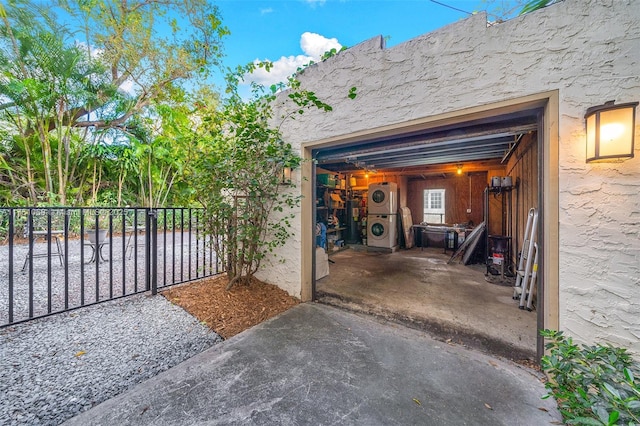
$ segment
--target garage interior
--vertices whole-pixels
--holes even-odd
[[[461,123],[437,125],[313,150],[315,196],[314,218],[316,241],[313,294],[315,300],[357,311],[365,312],[432,332],[447,342],[459,343],[512,359],[537,361],[540,351],[537,333],[540,315],[536,298],[544,290],[542,257],[536,262],[529,246],[543,250],[539,223],[532,218],[532,208],[539,214],[542,204],[540,179],[542,167],[539,136],[543,114],[540,107],[470,120]],[[521,283],[528,264],[527,279],[533,289],[522,299],[514,291],[519,269]]]

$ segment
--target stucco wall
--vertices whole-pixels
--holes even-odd
[[[292,223],[291,236],[284,245],[274,251],[274,255],[268,256],[262,261],[260,270],[256,275],[257,278],[269,283],[276,285],[288,292],[291,295],[301,299],[301,262],[302,252],[301,235],[300,231],[301,227],[301,220],[299,210],[292,212],[296,215],[292,220],[289,216],[290,210],[279,213],[274,211],[272,220],[288,220]],[[296,196],[300,191],[300,170],[294,170],[291,177],[293,182],[299,182],[293,186],[281,186],[281,191],[288,191]]]
[[[485,15],[480,14],[388,49],[384,48],[381,37],[368,40],[306,70],[301,77],[304,86],[334,107],[331,113],[310,112],[284,123],[282,128],[285,139],[296,146],[355,132],[554,90],[559,92],[559,143],[560,327],[581,341],[606,341],[640,351],[640,140],[636,144],[636,158],[620,164],[585,164],[584,114],[587,108],[614,99],[620,103],[640,100],[640,11],[637,0],[566,0],[555,5],[488,28]],[[275,283],[287,276],[284,288],[299,296],[301,249],[298,238],[282,252],[290,260],[272,271],[265,271],[263,278]],[[354,101],[347,97],[349,88],[356,86],[358,95]],[[295,232],[300,235],[300,219],[294,223]],[[637,116],[636,140],[640,131],[640,120]]]

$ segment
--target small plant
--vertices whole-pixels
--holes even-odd
[[[522,10],[520,11],[519,15],[521,15],[535,11],[551,5],[558,2],[558,0],[531,0],[524,5]]]
[[[554,396],[565,423],[573,425],[640,425],[640,364],[623,348],[599,345],[591,346],[574,344],[571,337],[565,337],[561,331],[543,330],[540,335],[551,341],[546,345],[548,352],[541,360],[542,368],[551,376],[545,387],[550,391],[544,398]]]

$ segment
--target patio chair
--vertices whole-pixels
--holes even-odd
[[[35,253],[35,244],[40,239],[49,243],[50,240],[54,240],[56,244],[51,247],[51,256],[57,256],[62,267],[64,264],[64,254],[60,239],[65,234],[64,229],[54,229],[54,226],[58,227],[56,223],[52,223],[50,230],[47,222],[43,216],[36,216],[34,215],[31,222],[32,226],[31,233],[29,229],[29,224],[28,220],[24,225],[23,230],[23,237],[29,240],[30,245],[33,246],[33,252],[27,251],[21,272],[24,272],[30,258],[39,258],[44,257],[48,259],[49,255],[48,251]]]
[[[139,213],[136,219],[136,215],[132,216],[128,222],[128,225],[125,229],[125,233],[129,234],[128,235],[125,250],[125,256],[128,250],[129,253],[129,258],[130,260],[133,250],[132,250],[136,245],[136,240],[138,235],[142,235],[146,230],[146,223],[145,210],[141,210],[142,214]],[[137,246],[144,245],[144,243],[140,244],[138,241]]]

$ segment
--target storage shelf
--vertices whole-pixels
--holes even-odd
[[[339,186],[341,181],[337,181],[338,186],[328,185],[318,179],[315,193],[316,205],[315,209],[317,222],[323,223],[327,226],[326,235],[330,235],[332,239],[340,240],[345,234],[348,228],[344,225],[346,222],[346,200],[348,192]],[[330,223],[335,224],[335,227],[329,227]],[[344,177],[336,173],[340,177]],[[338,227],[338,223],[342,225]]]

